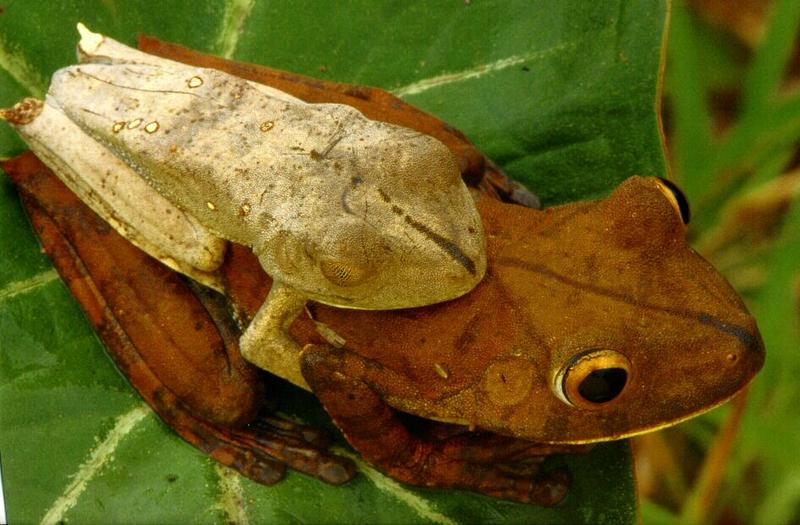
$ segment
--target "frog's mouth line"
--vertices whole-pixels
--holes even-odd
[[[713,328],[721,333],[735,337],[747,348],[752,348],[757,341],[757,337],[741,326],[723,321],[707,313],[680,309],[643,302],[628,294],[588,283],[578,281],[558,273],[541,264],[533,264],[523,260],[511,257],[502,257],[497,263],[502,266],[508,266],[545,276],[577,289],[598,295],[639,308],[664,313],[685,319],[688,319]]]

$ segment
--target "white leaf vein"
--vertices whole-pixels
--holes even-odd
[[[219,499],[216,505],[225,515],[226,523],[241,525],[249,525],[246,503],[241,482],[241,478],[239,474],[233,470],[214,461],[215,471],[219,479]]]
[[[56,524],[62,522],[67,511],[75,505],[88,484],[107,463],[113,460],[115,451],[124,437],[128,435],[135,426],[151,413],[149,408],[145,405],[139,405],[117,418],[113,427],[106,436],[90,453],[88,458],[71,477],[72,479],[60,496],[47,511],[41,522],[44,525]]]
[[[6,39],[0,35],[0,68],[4,69],[15,81],[28,91],[30,95],[38,98],[42,98],[47,88],[47,82],[37,70],[29,64],[25,56],[11,49]]]
[[[239,37],[242,33],[245,24],[250,15],[256,0],[227,0],[225,3],[225,8],[219,34],[217,38],[216,45],[219,54],[228,59],[232,58],[237,48]]]
[[[420,80],[407,85],[391,90],[394,95],[401,97],[415,95],[446,85],[479,78],[492,73],[542,59],[562,51],[571,46],[567,44],[561,44],[544,50],[520,55],[515,55],[487,63],[477,65],[468,69],[456,72],[448,73]]]
[[[54,281],[58,280],[59,276],[55,270],[51,269],[25,279],[6,284],[3,288],[0,288],[0,302],[10,299],[18,295],[28,293],[33,291]]]
[[[353,460],[356,464],[360,473],[367,477],[376,488],[392,496],[412,509],[422,518],[441,525],[457,525],[457,522],[435,509],[430,502],[405,488],[399,483],[379,472],[365,462],[357,455],[341,447],[336,446],[331,449],[338,455],[345,456]]]

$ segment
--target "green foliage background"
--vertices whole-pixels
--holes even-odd
[[[674,175],[695,206],[691,233],[696,245],[739,289],[759,323],[767,351],[766,365],[753,384],[733,452],[725,467],[722,487],[715,503],[705,509],[701,499],[707,487],[700,483],[689,484],[682,507],[669,510],[649,502],[642,507],[645,523],[710,523],[735,517],[741,523],[784,524],[800,522],[800,381],[800,217],[797,152],[800,141],[800,92],[797,81],[796,59],[800,22],[800,0],[777,0],[769,3],[760,40],[752,49],[678,0],[673,5],[666,87],[671,127],[668,135]],[[701,451],[713,446],[714,433],[729,413],[723,409],[689,422],[680,428]],[[720,109],[727,99],[734,98],[732,121],[720,124]],[[764,199],[764,195],[781,196],[770,201]]]
[[[667,7],[664,1],[530,1],[421,2],[354,0],[347,2],[275,2],[239,0],[165,1],[11,0],[0,13],[0,105],[7,106],[24,96],[43,96],[52,71],[74,62],[76,21],[131,45],[139,31],[212,53],[330,79],[385,87],[459,128],[513,176],[535,189],[547,204],[599,196],[632,174],[665,175],[665,169],[657,122],[656,85]],[[452,491],[423,490],[400,486],[371,471],[344,488],[333,488],[293,472],[276,487],[265,488],[227,474],[179,439],[150,414],[111,365],[81,313],[39,249],[9,182],[0,182],[0,442],[9,518],[13,523],[65,518],[80,522],[123,521],[150,522],[225,522],[231,520],[298,522],[475,522],[612,523],[636,521],[636,508],[628,444],[603,444],[587,456],[554,459],[569,464],[576,482],[563,507],[543,509]],[[309,420],[324,418],[315,400],[293,391],[282,409]],[[0,126],[0,156],[9,157],[24,147],[7,126]],[[96,463],[96,452],[120,435],[109,461]],[[96,473],[82,486],[78,474],[97,465]]]

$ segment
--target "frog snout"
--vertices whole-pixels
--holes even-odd
[[[739,370],[745,375],[753,375],[762,367],[765,357],[765,350],[762,337],[754,319],[749,315],[737,322],[725,323],[713,320],[709,321],[717,330],[734,337],[738,344],[726,345],[720,355],[721,366],[731,370]]]

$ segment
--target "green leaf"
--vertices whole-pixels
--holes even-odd
[[[9,106],[24,95],[41,96],[54,69],[73,63],[77,21],[131,45],[139,31],[209,52],[329,79],[382,86],[459,128],[514,177],[529,184],[549,204],[602,195],[632,174],[665,175],[656,110],[659,61],[667,9],[665,0],[600,2],[565,1],[425,2],[271,2],[250,0],[148,1],[144,2],[11,0],[0,17],[0,106]],[[2,181],[0,194],[0,446],[10,522],[50,520],[152,522],[287,522],[432,522],[621,523],[637,519],[630,451],[626,442],[600,445],[588,455],[553,459],[568,464],[575,482],[566,502],[556,509],[543,509],[456,491],[424,490],[403,486],[362,465],[364,474],[345,487],[332,487],[294,472],[275,487],[261,487],[221,469],[175,436],[149,412],[107,358],[80,311],[43,256],[8,181]],[[314,399],[285,385],[286,411],[312,421],[324,417]],[[0,157],[20,152],[21,144],[4,125],[0,129]]]
[[[669,41],[670,57],[680,57],[669,61],[667,80],[671,104],[671,112],[674,131],[670,148],[673,153],[673,164],[681,186],[691,202],[695,202],[694,198],[707,188],[710,181],[703,176],[709,172],[705,167],[709,156],[713,153],[711,136],[712,126],[710,112],[706,102],[707,78],[701,71],[706,71],[704,48],[699,37],[700,33],[682,2],[677,2],[673,7]]]

